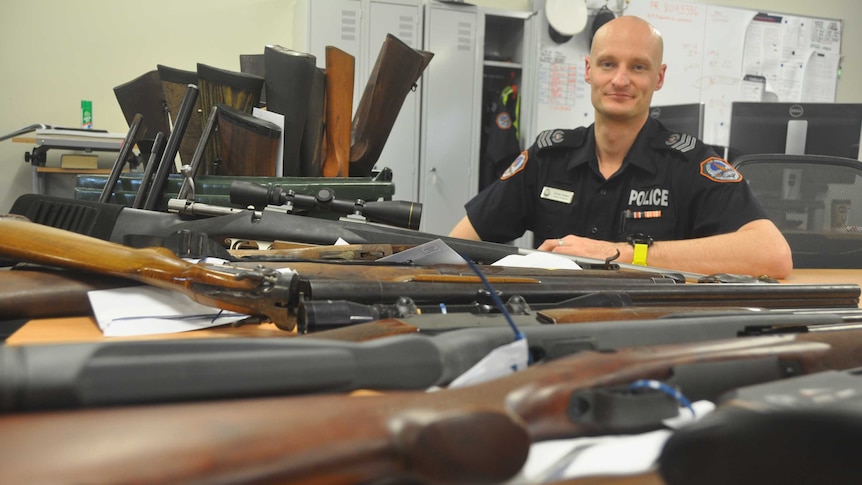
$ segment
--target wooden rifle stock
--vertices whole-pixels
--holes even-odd
[[[326,144],[326,156],[323,166],[323,177],[347,177],[349,173],[352,115],[355,74],[355,57],[333,46],[326,46],[325,55],[326,68],[325,72],[326,80],[325,116],[326,122],[325,136]]]
[[[164,248],[151,248],[137,249],[75,233],[9,217],[1,217],[0,222],[0,253],[17,260],[122,277],[159,287],[181,292],[204,305],[251,315],[264,315],[284,329],[291,329],[296,322],[287,316],[287,307],[291,302],[293,277],[287,281],[272,270],[242,270],[189,263]]]
[[[352,484],[384,479],[413,479],[451,483],[496,483],[511,477],[522,467],[532,442],[610,433],[637,432],[661,425],[656,414],[645,420],[607,419],[592,409],[599,396],[632,396],[620,388],[640,379],[670,380],[679,368],[718,370],[731,363],[730,380],[688,398],[712,399],[732,388],[796,375],[859,367],[862,330],[851,330],[622,349],[612,353],[584,352],[477,385],[431,393],[405,392],[350,398],[338,395],[292,397],[47,413],[15,414],[1,417],[0,479],[9,483],[93,482],[198,483],[237,483]],[[680,383],[682,393],[689,393],[704,376],[690,374],[690,381]],[[663,411],[677,411],[676,402],[664,402]],[[766,375],[752,379],[755,370],[771,369]]]
[[[281,128],[277,125],[226,105],[220,104],[217,108],[217,131],[221,157],[213,162],[213,170],[215,175],[240,176],[261,176],[274,177],[276,173],[276,166]]]
[[[350,158],[350,167],[349,171],[351,176],[369,176],[382,151],[399,113],[407,96],[418,81],[434,55],[430,52],[413,49],[393,35],[387,34],[367,82],[352,122]]]

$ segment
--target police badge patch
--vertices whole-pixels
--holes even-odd
[[[711,157],[701,162],[700,167],[700,174],[709,179],[718,182],[738,182],[742,181],[742,175],[727,162],[721,158]]]
[[[500,180],[505,180],[511,177],[522,170],[525,166],[528,158],[527,151],[523,151],[501,175]]]
[[[512,126],[512,121],[510,116],[508,112],[502,112],[497,115],[495,122],[498,128],[502,130],[509,130]]]

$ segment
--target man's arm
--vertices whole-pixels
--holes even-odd
[[[455,237],[463,239],[480,241],[481,239],[470,221],[468,216],[464,216],[454,227],[449,234],[450,237]]]
[[[778,279],[787,277],[793,268],[790,247],[776,226],[766,218],[746,223],[735,232],[695,239],[670,241],[657,241],[650,246],[646,263],[651,266],[705,274],[725,273],[744,274],[756,276],[766,275]],[[627,243],[617,243],[597,240],[571,235],[560,239],[546,240],[539,246],[539,250],[556,252],[600,259],[612,257],[618,249],[620,253],[619,262],[632,263],[634,249]]]

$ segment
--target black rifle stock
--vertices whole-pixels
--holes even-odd
[[[325,111],[326,75],[323,69],[315,68],[312,72],[312,79],[307,99],[308,107],[300,145],[299,170],[299,175],[303,177],[321,177],[323,173],[323,166],[326,155],[325,128]]]
[[[266,45],[264,52],[264,58],[266,78],[267,110],[284,115],[283,176],[299,176],[301,164],[300,160],[301,146],[309,110],[309,99],[317,69],[315,56],[276,45]]]
[[[152,70],[113,88],[114,93],[126,121],[131,128],[136,115],[140,114],[143,118],[141,127],[142,135],[151,138],[158,132],[168,133],[170,129],[168,117],[168,108],[163,91],[159,73],[157,70]]]
[[[6,482],[102,482],[194,483],[257,482],[351,484],[382,480],[420,480],[438,483],[497,483],[513,476],[522,468],[532,443],[554,439],[612,433],[640,432],[658,426],[658,420],[678,412],[676,401],[657,391],[631,394],[624,389],[634,381],[648,378],[672,383],[691,399],[715,398],[727,390],[756,382],[859,366],[862,331],[852,330],[621,349],[614,352],[583,352],[477,385],[431,393],[407,391],[351,398],[340,395],[307,396],[42,413],[13,414],[0,417],[0,447],[0,477]],[[631,402],[652,403],[650,416],[616,415],[597,404]],[[717,373],[727,379],[704,378]]]

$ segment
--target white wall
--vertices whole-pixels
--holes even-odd
[[[239,70],[238,54],[261,53],[265,44],[280,44],[291,48],[294,2],[289,0],[150,0],[143,2],[108,0],[4,0],[0,26],[0,57],[3,74],[0,78],[0,134],[8,133],[33,123],[73,126],[80,125],[80,100],[93,100],[95,128],[124,133],[128,128],[113,93],[113,88],[161,64],[192,71],[199,62],[227,69]],[[807,0],[688,0],[692,2],[761,9],[765,11],[845,19],[843,74],[838,84],[838,102],[862,102],[862,57],[852,47],[862,45],[862,3],[857,0],[826,0],[818,2]],[[6,211],[18,196],[30,191],[32,184],[30,167],[22,157],[32,146],[8,141],[0,143],[0,197],[0,211]],[[474,0],[469,3],[509,10],[529,10],[530,0]]]

